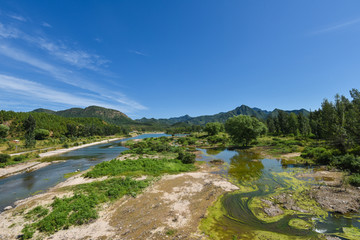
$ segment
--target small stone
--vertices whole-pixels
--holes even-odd
[[[5,211],[9,210],[13,208],[12,206],[8,206],[4,208],[4,212]]]

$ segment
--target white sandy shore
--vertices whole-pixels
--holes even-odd
[[[51,162],[47,162],[29,161],[31,162],[27,162],[14,165],[3,168],[0,168],[0,178],[5,177],[6,177],[20,173],[26,171],[33,171],[51,164]],[[69,148],[61,149],[60,149],[39,154],[40,158],[47,157],[48,157],[61,154],[71,151],[99,144],[107,143],[113,141],[119,140],[124,138],[112,138],[114,139],[109,139],[91,143]]]
[[[62,149],[60,149],[39,154],[40,158],[44,157],[48,157],[56,155],[65,153],[71,151],[86,147],[87,147],[99,144],[107,143],[113,141],[119,140],[123,138],[112,138],[114,139],[102,140],[104,141],[95,142],[74,147]]]

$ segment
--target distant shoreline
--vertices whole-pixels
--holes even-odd
[[[19,174],[25,171],[33,171],[47,166],[53,163],[58,161],[49,162],[33,161],[28,161],[30,162],[21,163],[3,168],[0,168],[0,178],[4,178]],[[124,139],[134,137],[145,134],[166,134],[163,132],[148,132],[140,134],[135,134],[130,137],[126,137],[107,139],[101,141],[85,144],[78,146],[68,148],[64,148],[51,151],[39,154],[40,158],[49,157],[61,154],[75,150],[96,145],[105,143]],[[17,153],[18,156],[22,153]]]
[[[4,178],[19,174],[25,171],[33,171],[42,168],[51,164],[51,162],[47,163],[42,162],[38,161],[28,161],[30,162],[21,163],[3,168],[0,168],[0,178]],[[106,143],[123,139],[127,138],[128,137],[124,137],[122,138],[118,138],[108,139],[91,143],[85,144],[78,146],[68,148],[64,148],[51,151],[39,154],[40,158],[48,157],[61,154],[75,150],[95,145]]]

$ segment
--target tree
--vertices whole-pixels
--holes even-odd
[[[1,124],[0,125],[0,138],[6,138],[8,134],[9,130],[9,127],[5,125]]]
[[[289,123],[288,118],[289,120],[289,114],[284,111],[280,110],[279,109],[277,118],[279,126],[279,133],[281,132],[283,134],[289,134]]]
[[[275,123],[275,119],[271,116],[269,116],[266,121],[267,126],[269,133],[274,134],[278,133],[277,132],[276,124]]]
[[[211,123],[207,123],[204,130],[205,131],[209,134],[208,135],[212,136],[217,134],[222,131],[223,131],[224,127],[225,126],[221,123],[217,122],[209,122]]]
[[[48,136],[49,138],[50,132],[48,130],[44,129],[36,129],[35,132],[35,139],[38,140],[43,140],[47,138]]]
[[[307,137],[310,135],[311,131],[309,118],[305,117],[301,112],[298,116],[299,131],[302,136]]]
[[[299,132],[298,128],[299,129],[298,117],[297,116],[295,113],[290,113],[290,114],[288,118],[288,129],[289,133],[290,133],[296,136],[297,136]]]
[[[28,115],[30,116],[25,120],[23,124],[25,131],[25,147],[30,148],[30,147],[34,147],[36,143],[35,137],[35,133],[34,131],[36,126],[36,122],[32,115]]]
[[[230,136],[233,141],[234,142],[238,144],[242,144],[246,146],[253,140],[254,140],[259,136],[266,133],[267,129],[264,123],[261,122],[257,119],[253,117],[242,115],[238,115],[240,116],[233,117],[228,119],[225,124],[225,129],[226,131]]]

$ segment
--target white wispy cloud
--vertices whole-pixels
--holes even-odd
[[[318,34],[330,32],[346,28],[356,24],[360,23],[360,18],[358,18],[346,22],[340,23],[330,26],[324,28],[313,32],[313,34]]]
[[[50,28],[52,28],[52,27],[49,23],[45,22],[44,23],[43,21],[42,26]]]
[[[5,45],[0,45],[0,54],[1,54],[14,60],[25,63],[31,66],[43,71],[51,76],[56,79],[67,84],[86,90],[90,91],[96,94],[96,96],[102,97],[106,101],[111,100],[126,106],[129,112],[130,109],[137,110],[143,110],[147,108],[139,103],[128,98],[123,94],[118,92],[110,91],[90,82],[83,79],[73,72],[63,68],[57,67],[53,65],[43,61],[24,52],[10,47]]]
[[[101,71],[100,67],[105,65],[110,62],[110,61],[98,55],[86,52],[87,51],[76,49],[72,49],[66,45],[59,42],[55,42],[48,39],[43,36],[35,36],[27,34],[17,28],[7,25],[0,23],[0,37],[7,38],[20,39],[41,49],[44,50],[49,54],[56,57],[61,60],[71,65],[79,68],[83,68],[95,71]]]
[[[28,34],[20,29],[9,24],[4,24],[0,22],[0,54],[18,62],[24,63],[34,68],[36,73],[45,74],[53,79],[75,87],[79,89],[78,96],[75,97],[67,93],[57,91],[50,89],[36,81],[27,80],[5,75],[0,75],[0,89],[19,93],[23,95],[26,94],[29,96],[33,93],[34,98],[49,99],[49,101],[67,104],[74,106],[81,106],[98,105],[112,108],[129,113],[139,110],[148,109],[141,104],[128,98],[124,93],[112,90],[118,88],[102,77],[101,84],[96,83],[83,76],[82,72],[76,71],[79,69],[85,69],[93,71],[97,74],[106,74],[102,67],[111,62],[100,56],[85,51],[70,47],[60,41],[53,41],[44,35],[34,35],[34,32]],[[23,46],[11,41],[12,39],[24,41],[28,45],[35,47],[43,52],[55,57],[65,63],[70,65],[68,67],[50,59],[43,60],[37,57],[38,53],[34,54],[31,52],[23,50]],[[71,101],[63,100],[68,97]],[[38,89],[40,93],[35,94]],[[60,96],[49,96],[58,94]],[[16,80],[16,83],[10,83]],[[110,83],[105,86],[104,83]],[[24,88],[22,93],[21,87]],[[76,67],[77,69],[71,68]]]
[[[130,53],[132,53],[143,56],[148,56],[148,55],[142,52],[135,50],[129,50]]]
[[[5,24],[0,23],[0,37],[3,38],[19,38],[20,33],[18,29],[4,25]]]
[[[28,21],[23,17],[19,15],[13,14],[9,14],[8,16],[13,19],[24,22]]]
[[[85,107],[90,105],[94,105],[103,106],[109,108],[118,109],[123,111],[128,109],[119,109],[119,106],[109,104],[101,101],[97,101],[93,99],[70,94],[66,92],[55,90],[41,84],[31,81],[24,79],[18,78],[11,76],[0,74],[0,89],[9,92],[15,93],[20,96],[20,95],[33,98],[37,98],[48,102],[66,104],[66,105],[75,106]],[[11,100],[16,102],[16,99]]]

